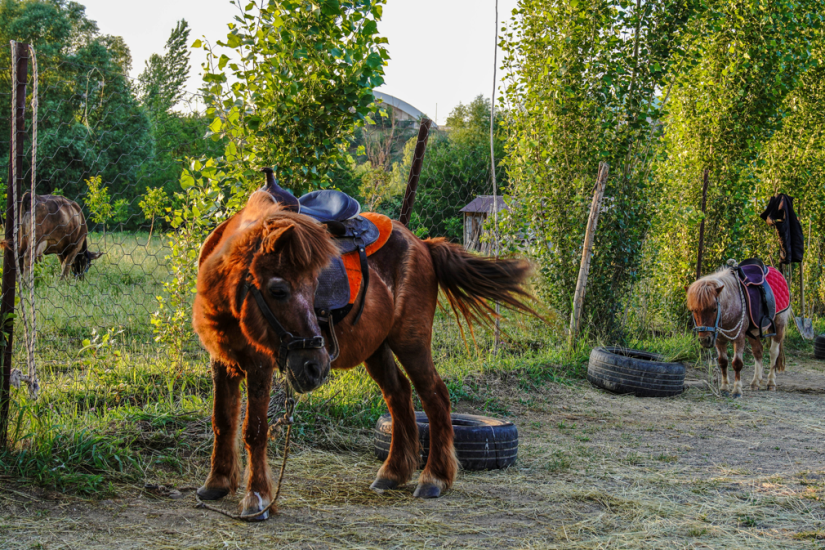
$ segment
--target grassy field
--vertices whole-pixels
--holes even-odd
[[[825,535],[825,468],[821,395],[750,393],[738,401],[721,397],[698,382],[714,378],[690,334],[624,342],[692,365],[693,387],[678,399],[650,400],[611,396],[591,388],[582,380],[592,342],[569,352],[561,345],[560,328],[523,318],[507,318],[502,352],[491,355],[492,335],[482,330],[466,344],[451,316],[438,312],[432,352],[457,410],[512,418],[523,436],[518,466],[504,472],[462,473],[454,490],[434,504],[415,501],[406,490],[383,499],[365,490],[379,465],[371,455],[370,429],[385,407],[377,387],[361,368],[334,374],[328,383],[298,403],[295,454],[289,465],[281,516],[261,526],[234,525],[169,496],[187,493],[205,478],[211,446],[211,384],[207,357],[193,338],[180,364],[172,361],[153,333],[150,317],[163,290],[165,249],[157,236],[148,244],[146,234],[93,235],[92,248],[107,252],[82,281],[59,281],[55,258],[46,259],[37,271],[38,336],[37,355],[43,390],[38,402],[29,401],[24,390],[13,390],[11,437],[13,450],[0,453],[0,481],[11,492],[0,492],[0,547],[113,547],[176,547],[199,548],[248,547],[256,541],[316,548],[413,546],[621,548],[818,548]],[[789,345],[791,379],[807,372],[796,388],[815,387],[808,380],[825,378],[806,344],[792,330]],[[15,345],[16,366],[25,370],[22,331],[18,330]],[[277,463],[280,441],[269,449],[273,466]]]

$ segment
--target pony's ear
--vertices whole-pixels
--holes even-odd
[[[716,293],[718,295],[720,294],[725,285],[724,284],[721,280],[714,280],[713,282]]]
[[[261,247],[264,252],[268,254],[274,254],[284,249],[290,242],[292,237],[295,233],[296,224],[282,220],[278,220],[274,222],[269,221],[265,222]]]

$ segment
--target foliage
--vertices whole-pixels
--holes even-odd
[[[90,212],[90,220],[94,223],[106,225],[107,222],[112,219],[114,212],[114,207],[111,202],[108,187],[102,185],[101,180],[101,176],[94,176],[86,180],[87,186],[87,191],[85,204]]]
[[[511,214],[507,228],[515,242],[526,243],[530,254],[540,264],[545,300],[564,316],[569,315],[581,256],[581,248],[599,161],[610,163],[610,175],[601,212],[585,302],[585,312],[592,312],[592,328],[596,333],[613,331],[630,285],[640,277],[639,259],[649,223],[650,164],[652,143],[666,96],[666,75],[677,69],[684,32],[695,11],[691,0],[668,0],[630,3],[625,0],[547,3],[539,0],[521,0],[513,27],[503,35],[504,68],[515,75],[505,90],[504,103],[510,107],[506,163],[511,182]]]
[[[144,105],[150,106],[153,113],[167,113],[184,97],[184,86],[189,74],[190,66],[190,56],[187,45],[190,32],[187,20],[183,19],[178,22],[166,42],[164,55],[152,54],[146,62],[146,67],[139,77],[139,94],[141,101]]]
[[[181,187],[185,190],[176,194],[175,198],[178,205],[174,210],[170,208],[167,220],[173,230],[169,237],[168,245],[170,253],[165,259],[172,279],[163,283],[165,294],[157,297],[158,308],[152,315],[151,321],[155,334],[155,341],[169,345],[172,362],[178,367],[183,363],[183,352],[193,335],[191,327],[191,308],[196,287],[198,265],[197,260],[200,247],[216,223],[222,221],[226,213],[222,203],[223,197],[216,183],[225,175],[216,169],[214,160],[210,160],[205,163],[193,160],[181,176]]]
[[[673,75],[673,96],[664,117],[666,129],[662,144],[662,156],[658,166],[656,221],[649,246],[656,256],[655,291],[679,305],[668,312],[680,315],[683,286],[694,280],[703,170],[709,169],[709,178],[703,272],[708,273],[729,259],[759,256],[775,265],[779,260],[774,229],[769,227],[758,217],[772,195],[781,191],[797,198],[795,205],[807,236],[810,221],[813,248],[806,252],[809,297],[819,291],[819,309],[823,311],[821,245],[825,231],[825,190],[822,185],[825,168],[823,112],[825,97],[823,90],[823,20],[825,8],[821,2],[803,0],[714,2],[689,30],[694,38],[683,57],[690,61],[689,69]]]
[[[347,138],[366,122],[374,99],[372,88],[382,85],[385,61],[388,57],[385,38],[378,36],[377,23],[381,16],[383,0],[327,0],[318,4],[303,0],[269,1],[260,4],[248,3],[224,40],[214,43],[195,41],[195,47],[203,46],[207,53],[204,77],[204,92],[209,108],[211,134],[227,139],[224,161],[233,166],[233,173],[238,181],[234,188],[250,190],[258,184],[256,173],[262,166],[273,166],[283,185],[297,193],[329,185],[333,169],[346,158]]]
[[[169,201],[168,197],[161,188],[148,188],[143,198],[138,204],[144,215],[145,219],[150,220],[151,218],[151,223],[149,233],[149,239],[151,240],[152,233],[156,217],[162,215]]]

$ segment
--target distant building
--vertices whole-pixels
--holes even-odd
[[[406,102],[394,96],[378,91],[373,91],[375,98],[392,109],[394,115],[397,122],[406,122],[410,121],[412,126],[417,128],[422,117],[426,116],[423,112]],[[437,128],[437,125],[433,122],[430,128]]]
[[[485,255],[490,255],[494,252],[493,247],[493,240],[490,234],[489,228],[485,231],[485,223],[489,215],[505,210],[509,210],[502,196],[480,195],[459,211],[463,214],[464,229],[463,236],[463,242],[465,249],[480,252]]]

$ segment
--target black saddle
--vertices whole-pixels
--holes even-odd
[[[767,281],[768,268],[759,258],[751,258],[738,264],[735,268],[739,280],[743,287],[745,300],[749,318],[748,333],[758,329],[760,339],[775,335],[774,319],[776,312],[776,301],[772,290]]]
[[[360,319],[369,282],[369,270],[367,262],[366,247],[376,241],[380,234],[375,224],[360,216],[360,205],[357,200],[338,190],[321,190],[311,192],[297,199],[290,193],[278,185],[271,168],[264,168],[267,184],[265,189],[280,203],[290,210],[309,216],[325,225],[337,244],[340,253],[319,276],[314,301],[314,308],[317,316],[323,324],[340,322],[351,311],[349,282],[341,255],[357,251],[359,253],[362,276],[361,297],[358,309],[353,321],[353,325]]]

